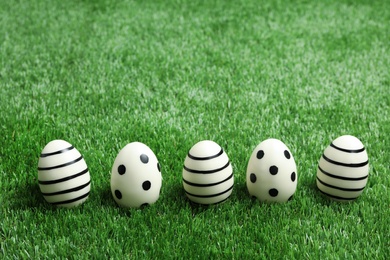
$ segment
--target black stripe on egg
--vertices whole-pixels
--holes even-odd
[[[189,172],[197,174],[210,174],[218,172],[223,170],[229,166],[230,165],[230,161],[228,161],[225,165],[220,168],[209,170],[199,170],[191,169],[187,167],[184,164],[184,169]]]
[[[219,196],[224,194],[228,192],[233,189],[234,184],[233,186],[232,184],[232,186],[225,190],[221,192],[215,194],[203,195],[193,194],[186,191],[185,190],[186,194],[196,197],[201,198],[211,198]]]
[[[346,163],[335,161],[329,158],[323,154],[322,157],[327,161],[332,164],[338,165],[340,166],[356,168],[362,167],[368,164],[368,160],[364,162],[360,163]]]
[[[204,157],[200,157],[192,155],[189,153],[188,152],[188,157],[194,160],[208,160],[219,157],[219,156],[223,154],[223,149],[221,149],[217,154],[209,156]]]
[[[40,157],[47,157],[60,154],[63,153],[64,153],[73,149],[75,148],[72,146],[68,147],[54,152],[46,153],[41,153]]]
[[[81,185],[70,189],[58,191],[59,192],[45,193],[41,193],[45,196],[50,196],[61,195],[69,193],[78,191],[86,187],[90,184],[90,181],[89,181],[86,183]]]
[[[317,180],[323,185],[331,188],[343,191],[361,191],[365,188],[364,187],[360,188],[348,188],[340,187],[332,185],[329,184],[323,181],[317,176]]]
[[[58,205],[70,204],[71,203],[76,202],[85,198],[88,197],[90,192],[88,190],[88,192],[78,197],[71,199],[63,201],[54,202],[50,202],[51,204]]]
[[[364,147],[360,149],[348,149],[342,148],[337,146],[332,143],[331,142],[330,146],[340,151],[350,153],[359,153],[364,151],[365,149]]]
[[[47,185],[59,183],[63,182],[76,178],[85,174],[88,173],[88,168],[86,168],[86,169],[80,172],[70,176],[58,179],[48,181],[44,181],[38,180],[39,184],[43,185]]]
[[[360,177],[355,177],[357,178],[352,177],[348,177],[335,175],[323,170],[319,165],[318,168],[323,174],[324,174],[332,178],[341,179],[341,180],[356,181],[364,180],[364,179],[368,178],[368,175],[367,175]]]
[[[184,182],[189,185],[197,187],[209,187],[218,185],[233,178],[233,172],[230,176],[223,180],[218,182],[212,183],[202,184],[190,182],[186,180],[183,177],[183,182]]]
[[[43,171],[47,170],[51,170],[60,168],[68,166],[78,162],[79,161],[83,159],[83,157],[81,156],[76,159],[66,163],[54,166],[48,167],[38,167],[38,170]]]

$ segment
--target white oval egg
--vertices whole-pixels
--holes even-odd
[[[154,203],[158,200],[162,183],[162,177],[159,163],[153,151],[145,144],[138,142],[133,142],[126,145],[118,154],[113,165],[111,175],[111,189],[114,200],[122,207],[140,207],[144,205],[149,205]]]
[[[246,178],[247,187],[250,194],[261,201],[278,202],[285,202],[291,199],[296,190],[298,178],[296,164],[293,155],[284,143],[276,139],[267,139],[259,144],[253,151],[249,160],[247,169]]]
[[[88,198],[90,190],[90,174],[86,163],[79,151],[69,143],[63,140],[53,140],[47,144],[41,152],[38,164],[38,180],[40,189],[46,201],[57,206],[70,208],[83,203]]]
[[[228,156],[218,144],[209,140],[205,140],[197,143],[190,149],[185,159],[182,174],[183,186],[187,196],[193,202],[201,204],[212,204],[221,202],[229,198],[232,192],[234,181],[233,170]]]
[[[356,137],[349,135],[345,135],[337,138],[325,149],[319,161],[318,165],[316,182],[319,189],[322,193],[333,199],[343,201],[349,201],[358,198],[362,193],[367,183],[369,171],[368,155],[362,142]]]

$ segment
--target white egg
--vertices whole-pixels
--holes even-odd
[[[246,178],[247,187],[250,194],[261,201],[278,202],[285,202],[291,199],[296,190],[298,178],[296,164],[293,155],[284,143],[276,139],[267,139],[259,144],[253,151],[249,160],[247,169]]]
[[[190,149],[185,159],[182,174],[183,186],[187,196],[192,201],[201,204],[212,204],[221,202],[229,198],[232,192],[234,181],[233,170],[227,155],[217,143],[208,140],[204,140],[197,143]]]
[[[111,179],[111,190],[115,201],[122,207],[140,207],[144,205],[149,205],[155,203],[158,199],[160,195],[160,191],[162,184],[162,177],[159,163],[153,151],[145,144],[138,142],[133,142],[128,144],[120,151],[115,160],[112,168]]]
[[[63,140],[53,140],[44,147],[40,156],[38,164],[38,180],[40,189],[46,201],[60,207],[73,207],[82,203],[88,198],[90,191],[90,176],[88,168],[85,161],[79,151],[69,143]]]
[[[344,135],[334,140],[325,150],[319,161],[316,180],[317,186],[322,193],[333,199],[343,201],[347,201],[355,199],[361,195],[366,185],[368,179],[369,169],[368,156],[364,146],[358,138],[350,135]]]

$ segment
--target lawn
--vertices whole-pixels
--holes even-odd
[[[1,0],[0,5],[0,203],[0,257],[11,259],[39,258],[102,259],[112,258],[245,259],[386,259],[390,256],[390,158],[388,150],[390,145],[390,6],[388,1],[343,0],[317,1],[187,1],[33,0],[29,1]],[[91,175],[91,193],[84,205],[71,209],[59,209],[45,202],[38,187],[38,158],[44,146],[53,139],[64,139],[77,148],[84,157]],[[329,200],[318,191],[315,181],[318,161],[324,149],[337,137],[346,134],[357,136],[366,147],[370,164],[368,183],[362,195],[355,201],[344,203]],[[110,174],[116,155],[128,142],[142,141],[153,150],[160,162],[163,179],[160,197],[156,203],[141,209],[118,208],[110,192]],[[186,197],[182,183],[183,162],[190,148],[200,140],[214,140],[226,151],[233,167],[235,183],[231,197],[223,203],[206,207],[191,204]],[[297,166],[298,186],[293,199],[287,203],[273,204],[262,203],[250,197],[245,181],[247,163],[255,145],[268,138],[281,139],[293,153]]]

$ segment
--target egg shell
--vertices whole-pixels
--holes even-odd
[[[264,141],[257,145],[253,151],[249,160],[247,168],[246,179],[247,187],[250,194],[259,200],[265,202],[285,202],[291,199],[296,190],[298,180],[297,167],[293,155],[286,145],[280,140],[271,138]]]
[[[90,191],[90,174],[86,163],[82,156],[76,148],[69,143],[63,140],[53,140],[47,144],[41,152],[38,164],[38,181],[41,193],[46,201],[59,207],[65,207],[70,208],[81,204],[88,198]]]
[[[111,175],[111,189],[114,200],[122,207],[133,208],[137,208],[147,204],[150,205],[155,203],[159,199],[162,182],[162,177],[159,163],[157,158],[153,151],[146,145],[140,142],[133,142],[126,145],[118,154],[113,165]]]
[[[345,135],[337,138],[325,149],[319,161],[318,165],[316,181],[317,186],[322,193],[335,200],[342,201],[350,201],[359,197],[362,193],[367,183],[369,171],[368,155],[364,146],[358,138],[350,135]]]
[[[231,195],[234,183],[233,170],[229,158],[222,148],[215,142],[208,140],[204,140],[195,144],[189,151],[185,159],[182,174],[183,186],[187,197],[192,201],[199,204],[215,204],[226,200]]]

